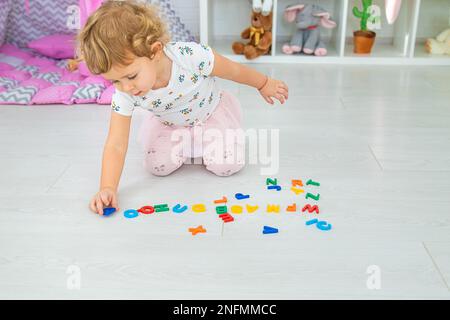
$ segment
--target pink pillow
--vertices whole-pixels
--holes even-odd
[[[115,86],[113,85],[111,85],[103,91],[103,92],[99,99],[97,99],[97,103],[100,104],[111,104],[112,98],[113,93],[114,95],[115,90]]]
[[[40,67],[46,67],[53,66],[55,65],[54,61],[49,60],[38,57],[32,57],[26,61],[26,64],[29,65]]]
[[[87,67],[85,62],[83,61],[78,64],[78,70],[80,73],[81,74],[87,77],[94,76],[89,70]]]
[[[60,81],[64,81],[65,82],[70,81],[74,81],[82,83],[81,82],[86,78],[79,73],[77,72],[67,72],[69,73],[65,73],[61,78]]]
[[[26,52],[21,50],[17,47],[13,45],[9,44],[4,44],[0,49],[0,53],[18,58],[25,60],[30,59],[32,56],[32,54]]]
[[[57,104],[61,103],[66,104],[71,104],[71,97],[73,93],[78,87],[71,85],[62,85],[60,86],[52,86],[41,90],[35,94],[30,104]]]
[[[4,71],[0,71],[0,77],[4,77],[15,80],[19,81],[23,81],[29,79],[31,76],[31,74],[25,71],[15,70],[2,70]]]
[[[0,71],[5,71],[14,69],[14,67],[9,64],[1,62],[0,63]]]
[[[40,67],[39,72],[42,73],[46,73],[50,72],[57,73],[61,74],[61,77],[64,73],[65,75],[65,69],[57,67],[56,65],[49,65],[51,66],[46,66]]]
[[[52,86],[52,83],[41,79],[32,78],[21,82],[19,85],[22,87],[29,86],[33,86],[39,89],[39,90],[44,89],[48,87]]]
[[[57,59],[68,59],[74,57],[75,47],[74,45],[75,41],[75,35],[57,34],[41,37],[40,39],[34,40],[28,43],[28,47],[35,50],[40,53],[46,56]]]
[[[82,83],[82,85],[91,84],[101,84],[107,87],[112,83],[101,76],[91,76],[86,78],[85,78]]]

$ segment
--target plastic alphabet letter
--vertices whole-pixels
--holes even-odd
[[[330,231],[328,230],[332,229],[332,225],[327,223],[326,221],[319,221],[317,224],[317,228],[323,231]]]
[[[226,223],[234,221],[234,219],[230,214],[226,213],[227,214],[220,214],[219,217],[224,221],[222,222]]]
[[[298,186],[303,186],[302,180],[292,180],[292,185],[293,187]]]
[[[115,212],[116,212],[116,208],[110,207],[105,208],[103,210],[103,214],[104,216],[108,216]]]
[[[204,212],[206,211],[206,206],[203,204],[196,204],[192,206],[192,210],[197,213]]]
[[[311,213],[315,211],[318,215],[319,213],[319,207],[316,205],[312,206],[309,204],[305,205],[302,209],[302,212],[305,212],[307,209],[309,213]]]
[[[124,216],[127,218],[136,218],[139,214],[139,212],[137,210],[133,209],[129,209],[124,211]]]
[[[151,214],[155,212],[154,208],[151,206],[144,206],[137,210],[137,211],[143,214]]]
[[[306,195],[306,199],[311,198],[317,201],[319,200],[320,196],[320,194],[314,195],[310,193],[307,193]]]
[[[291,212],[296,212],[297,209],[296,204],[297,203],[293,203],[293,204],[288,206],[286,210],[286,211]]]
[[[314,224],[318,222],[318,219],[313,219],[308,221],[307,220],[306,225],[310,225]]]
[[[267,207],[267,211],[268,213],[272,212],[279,213],[279,210],[280,206],[278,205],[268,205]]]
[[[258,209],[260,207],[256,205],[255,206],[247,205],[246,205],[246,208],[248,213],[252,213]]]
[[[320,183],[314,181],[310,179],[309,179],[306,184],[307,185],[321,186],[320,185]]]
[[[263,234],[269,234],[278,233],[278,229],[276,228],[271,227],[267,226],[264,226],[263,229]]]
[[[235,196],[237,200],[241,200],[250,198],[250,195],[245,195],[241,193],[236,193]]]
[[[231,206],[231,212],[235,214],[242,214],[243,212],[243,207],[239,205],[235,205]]]
[[[180,206],[182,205],[178,204],[172,208],[173,212],[176,213],[182,213],[188,209],[188,207],[186,205],[182,207]]]
[[[161,212],[168,211],[170,210],[167,204],[158,204],[160,205],[155,205],[153,206],[155,210],[155,212]]]
[[[206,229],[202,228],[204,227],[200,225],[201,226],[199,226],[195,228],[189,228],[188,231],[192,233],[193,236],[197,234],[198,233],[206,233]]]
[[[227,203],[227,197],[225,196],[223,196],[223,198],[218,200],[214,200],[215,205],[216,204],[221,203]]]
[[[228,211],[227,206],[217,206],[216,209],[216,213],[219,214],[223,214],[228,213]]]
[[[293,187],[291,187],[291,191],[292,191],[297,195],[300,193],[304,193],[304,190]]]

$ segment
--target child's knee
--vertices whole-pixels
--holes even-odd
[[[152,154],[148,154],[144,160],[144,167],[147,171],[156,176],[166,176],[170,174],[176,170],[181,167],[184,162],[184,158],[181,156],[177,156],[176,159],[172,159],[163,157],[158,157]]]
[[[245,165],[244,163],[235,163],[231,164],[223,163],[220,164],[216,163],[212,163],[208,165],[207,164],[206,169],[219,176],[230,176],[240,171]]]
[[[228,147],[222,152],[216,152],[208,153],[203,156],[203,160],[207,170],[208,170],[219,176],[229,176],[241,170],[245,165],[245,145],[236,145],[232,147]]]

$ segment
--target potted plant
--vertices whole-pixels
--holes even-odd
[[[360,11],[357,6],[353,7],[353,13],[355,17],[361,19],[360,24],[361,29],[353,32],[354,38],[354,53],[363,54],[370,54],[375,40],[376,33],[370,30],[368,30],[367,26],[369,19],[374,18],[371,15],[372,0],[362,0],[363,9]]]

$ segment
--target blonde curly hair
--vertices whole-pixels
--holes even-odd
[[[102,4],[88,19],[84,27],[77,37],[78,46],[77,50],[78,56],[84,60],[89,70],[94,74],[100,74],[108,72],[114,64],[125,66],[131,64],[133,55],[137,57],[149,57],[151,60],[156,52],[151,52],[151,45],[158,41],[165,45],[170,39],[165,22],[161,19],[155,6],[139,3],[133,0],[121,1],[114,1],[110,0]]]

